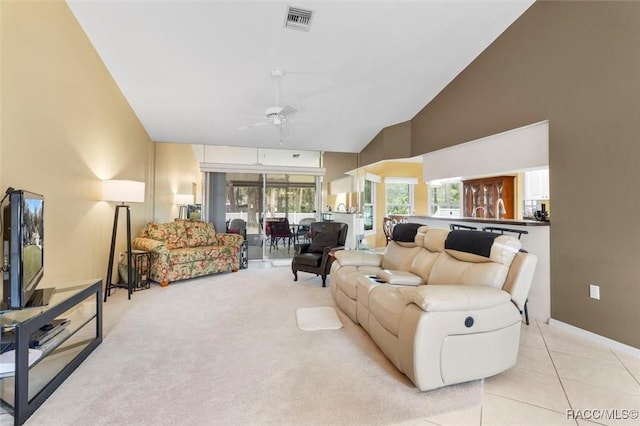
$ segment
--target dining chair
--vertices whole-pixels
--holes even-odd
[[[288,249],[290,249],[291,241],[293,237],[289,223],[288,218],[283,218],[285,220],[266,222],[270,224],[270,252],[274,245],[277,250],[278,244],[281,240],[285,245],[286,243]]]

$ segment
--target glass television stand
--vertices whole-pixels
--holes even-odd
[[[102,280],[94,279],[61,284],[57,286],[47,306],[32,307],[19,310],[0,311],[0,413],[3,417],[11,415],[15,425],[22,425],[37,409],[70,375],[102,341]]]

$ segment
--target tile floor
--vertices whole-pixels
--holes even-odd
[[[575,425],[584,426],[597,424],[612,425],[640,425],[640,420],[637,416],[640,409],[640,359],[626,353],[614,350],[543,322],[534,321],[528,326],[523,323],[518,364],[506,372],[484,380],[483,404],[475,407],[422,420],[412,424],[421,425],[477,425],[482,426],[501,425]],[[597,411],[586,410],[608,410],[604,417]],[[577,418],[570,417],[571,409]]]
[[[266,255],[267,259],[288,259],[290,260],[293,256],[295,251],[294,246],[295,242],[294,244],[293,240],[289,247],[283,242],[279,242],[277,246],[270,247],[269,241],[266,241]],[[250,244],[248,247],[248,256],[249,260],[263,260],[263,248],[261,244],[254,245]]]

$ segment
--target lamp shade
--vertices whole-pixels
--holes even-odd
[[[103,183],[102,200],[106,201],[127,202],[144,202],[145,196],[145,183],[136,181],[126,180],[104,180]]]
[[[194,203],[194,196],[190,194],[176,194],[175,197],[175,204],[178,205],[189,205]]]

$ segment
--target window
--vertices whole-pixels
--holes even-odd
[[[386,192],[386,215],[406,215],[413,214],[413,197],[414,193],[413,189],[413,185],[417,183],[417,179],[413,178],[385,178]]]
[[[462,183],[459,181],[449,181],[451,182],[435,183],[431,183],[429,186],[429,212],[431,216],[448,217],[462,217],[462,199],[461,195]]]
[[[388,183],[386,186],[386,212],[387,216],[392,215],[405,215],[410,214],[413,210],[412,206],[413,204],[413,193],[411,184],[393,183]]]
[[[375,215],[376,193],[376,183],[382,182],[380,177],[369,173],[365,173],[363,185],[362,199],[364,232],[365,236],[376,234],[376,219]]]
[[[364,227],[365,235],[369,231],[374,231],[374,216],[375,194],[375,183],[369,180],[364,180],[363,207],[363,215]]]

